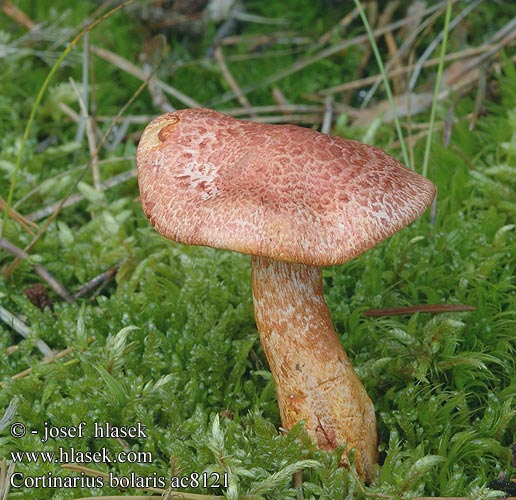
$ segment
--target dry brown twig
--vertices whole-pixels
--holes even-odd
[[[99,168],[98,150],[95,137],[93,121],[85,103],[74,80],[70,78],[70,83],[76,95],[79,105],[81,113],[79,118],[84,121],[86,128],[86,133],[90,155],[90,161],[92,172],[93,182],[95,190],[98,192],[100,191],[100,184],[101,182]]]
[[[335,26],[321,36],[317,42],[317,46],[323,46],[330,42],[332,38],[345,30],[359,15],[359,11],[355,6],[354,9],[343,17]]]
[[[240,87],[234,78],[227,65],[221,48],[220,44],[215,47],[214,52],[214,56],[217,63],[221,72],[232,91],[234,92],[239,102],[249,113],[251,117],[255,117],[257,115],[252,111],[252,107],[249,101],[241,91]]]
[[[69,355],[74,351],[74,347],[69,347],[59,352],[54,354],[50,359],[48,357],[41,362],[41,365],[51,364],[60,359]],[[34,367],[30,367],[12,376],[11,379],[14,380],[23,378],[29,375],[33,371]],[[87,344],[93,341],[93,337],[87,338]],[[4,383],[0,382],[0,386]]]
[[[29,327],[24,323],[15,315],[0,305],[0,319],[10,327],[17,333],[27,339],[31,338],[32,334]],[[45,358],[49,360],[53,358],[54,354],[52,350],[43,340],[36,338],[35,341],[35,345]]]
[[[62,299],[69,303],[75,302],[72,295],[63,284],[58,281],[51,273],[40,264],[35,263],[33,267],[36,274],[49,284],[49,285]],[[29,258],[29,254],[4,238],[0,238],[0,247],[15,256],[17,259],[22,260]]]
[[[246,94],[259,88],[267,86],[302,70],[308,66],[334,55],[352,46],[363,44],[368,42],[369,38],[367,34],[363,34],[352,38],[344,40],[321,50],[315,54],[298,60],[288,67],[270,75],[260,82],[254,83],[241,88],[242,93]],[[394,22],[382,28],[372,31],[375,37],[383,36],[387,32],[392,31],[408,25],[413,21],[410,16]],[[227,92],[215,99],[209,104],[212,106],[222,104],[229,101],[235,97],[234,92]],[[439,2],[438,4],[432,5],[425,10],[423,14],[428,15],[439,9],[446,2]]]
[[[399,38],[402,42],[400,45],[385,64],[385,71],[388,72],[393,68],[398,71],[411,62],[411,60],[415,55],[415,46],[417,38],[422,28],[423,21],[430,23],[433,16],[437,17],[441,14],[438,11],[425,19],[423,13],[426,5],[424,1],[419,0],[411,3],[407,8],[407,14],[413,18],[411,25],[400,29]],[[401,77],[395,78],[399,86],[397,89],[398,93],[406,92],[406,79]],[[379,86],[382,80],[380,77],[375,84]],[[371,89],[372,93],[375,90]]]
[[[332,96],[326,96],[324,103],[324,113],[321,127],[320,131],[323,133],[330,133],[333,120],[334,111],[333,100]]]
[[[0,500],[7,500],[8,495],[10,490],[11,482],[10,484],[10,479],[15,469],[15,462],[10,462],[8,466],[5,458],[3,458],[0,464]]]
[[[163,113],[171,112],[175,110],[174,106],[170,103],[163,90],[157,83],[157,80],[155,74],[155,64],[154,59],[162,54],[166,45],[166,41],[164,35],[158,35],[149,42],[144,44],[143,50],[140,56],[140,61],[142,65],[143,72],[149,77],[147,88],[151,96],[153,105]]]
[[[324,102],[319,104],[290,104],[285,98],[281,98],[278,93],[278,89],[274,89],[273,92],[275,101],[283,101],[275,105],[251,106],[250,108],[236,107],[221,109],[221,111],[232,116],[263,123],[270,119],[271,123],[288,123],[289,118],[294,123],[302,123],[312,125],[322,121],[326,108]],[[353,118],[361,116],[361,111],[339,102],[333,102],[332,106],[336,114],[345,112]],[[156,115],[133,115],[125,117],[127,121],[132,124],[146,124]],[[101,115],[96,118],[100,122],[111,122],[114,117]]]
[[[115,7],[105,14],[85,26],[80,33],[76,35],[68,45],[66,51],[62,54],[65,55],[75,46],[84,35],[109,16],[128,6],[133,0],[127,0]],[[33,238],[31,242],[23,251],[26,254],[31,251],[39,240],[46,232],[49,226],[58,215],[61,207],[58,208],[42,226],[38,232]],[[22,260],[20,257],[16,257],[16,259],[5,269],[4,274],[5,278],[9,279],[12,274]],[[123,114],[127,108],[141,92],[147,81],[145,79],[145,83],[136,91],[128,102],[123,106],[115,119]],[[105,134],[100,141],[97,149],[100,149],[103,144],[106,140],[115,123],[112,123]],[[82,174],[75,184],[76,186],[84,174]],[[94,154],[98,154],[97,150]]]
[[[425,18],[425,2],[414,2],[407,10],[407,14],[412,20],[411,24],[400,27],[401,38],[404,42],[391,56],[385,63],[385,70],[387,74],[391,73],[391,78],[393,82],[397,80],[405,91],[406,87],[405,78],[401,78],[407,73],[408,60],[405,64],[401,64],[401,60],[407,56],[410,57],[412,49],[419,35],[430,29],[430,28],[441,16],[446,7],[445,3],[441,3],[441,8],[432,13]],[[366,108],[383,80],[382,75],[377,74],[373,83],[364,97],[361,107],[362,109]],[[401,87],[396,90],[399,94]],[[388,33],[392,38],[392,31]],[[412,68],[416,67],[415,63]],[[455,2],[458,0],[451,0]]]
[[[392,65],[398,68],[402,66],[401,61],[396,56],[399,52],[393,33],[391,31],[387,31],[384,36],[385,41],[389,54],[389,61],[392,61]],[[391,1],[386,6],[379,18],[378,27],[382,27],[388,24],[392,19],[395,11],[399,5],[399,1]],[[403,83],[401,79],[397,78],[393,80],[393,85],[394,93],[399,95],[403,90]]]
[[[476,56],[457,62],[449,67],[445,72],[443,80],[443,87],[449,91],[457,91],[465,88],[478,81],[480,72],[484,65],[490,60],[503,48],[513,43],[516,38],[516,16],[493,35],[481,47],[485,49]]]
[[[83,297],[88,294],[92,291],[98,288],[97,293],[111,280],[115,277],[119,268],[119,265],[116,265],[111,267],[111,268],[95,277],[83,284],[75,294],[73,297],[77,299]]]
[[[15,22],[29,30],[33,29],[35,27],[35,23],[17,6],[10,0],[3,0],[0,4],[2,11],[8,16],[12,18]]]
[[[26,230],[29,234],[34,235],[33,228],[37,228],[37,224],[36,224],[25,217],[13,208],[11,207],[9,210],[9,217],[18,224]],[[4,199],[0,196],[0,211],[4,211],[6,207],[6,203]]]
[[[445,99],[452,95],[461,95],[469,90],[473,84],[481,85],[482,73],[485,77],[486,71],[482,71],[482,64],[487,64],[487,60],[491,58],[503,48],[511,43],[516,36],[516,18],[501,30],[504,34],[503,38],[497,43],[486,43],[482,47],[444,56],[447,61],[457,60],[458,62],[446,69],[443,76],[443,88],[439,94],[439,100]],[[408,92],[394,97],[396,114],[400,117],[412,117],[425,111],[431,107],[433,100],[433,92]],[[380,116],[386,122],[392,121],[394,115],[389,100],[383,100],[366,109],[356,111],[353,122],[354,126],[366,127],[375,119]],[[322,91],[318,95],[331,95],[335,93],[362,87],[372,81],[368,78],[333,87]],[[430,66],[438,63],[438,59],[425,62]],[[415,65],[403,67],[404,72],[411,70]],[[387,76],[391,77],[398,72],[393,71]],[[479,54],[473,57],[467,57],[473,54]],[[507,33],[508,28],[515,28]]]
[[[312,39],[307,36],[303,36],[294,31],[277,31],[270,33],[252,33],[229,35],[220,40],[220,45],[225,46],[238,45],[244,42],[249,45],[249,53],[259,49],[263,49],[264,46],[268,46],[279,43],[283,43],[297,45],[308,45],[312,43]],[[194,61],[189,62],[194,64]]]
[[[116,66],[120,69],[145,82],[149,80],[149,75],[144,70],[118,55],[106,49],[92,45],[90,48],[92,53]],[[156,78],[154,83],[165,92],[173,97],[188,107],[201,107],[201,104],[175,88]]]
[[[372,52],[372,47],[368,39],[361,44],[362,46],[363,53],[355,71],[355,74],[360,77],[365,70],[369,62]],[[369,21],[370,25],[372,29],[377,29],[381,27],[377,25],[378,17],[378,6],[377,2],[373,1],[374,2],[368,2],[366,6],[367,11],[366,15]],[[387,31],[385,34],[389,33]]]
[[[41,220],[53,214],[57,210],[71,206],[84,200],[84,196],[80,193],[69,195],[69,196],[35,211],[26,216],[28,220],[33,221]],[[101,183],[99,192],[103,192],[113,187],[115,187],[131,179],[136,178],[136,172],[135,168],[130,170],[116,175],[106,181]]]
[[[256,110],[258,108],[253,108],[245,96],[245,94],[233,79],[234,85],[232,85],[227,77],[227,73],[232,77],[228,69],[225,75],[221,66],[221,71],[228,82],[228,84],[244,109],[239,112],[256,118],[257,121],[272,122],[277,121],[293,121],[298,122],[302,120],[310,121],[314,121],[318,118],[324,118],[332,114],[329,110],[334,108],[330,105],[326,106],[315,106],[308,112],[303,113],[298,106],[292,106],[290,109],[286,106],[276,106],[272,112],[282,113],[281,117],[269,116],[263,116],[259,117]],[[167,87],[167,85],[158,80],[151,79],[149,82],[149,89],[152,95],[151,82],[152,80],[152,86],[156,85],[155,89],[159,89],[163,90],[185,104],[191,106],[199,106],[199,104],[192,101],[188,104],[178,97],[179,94],[174,94],[173,87]],[[104,51],[106,49],[98,49],[97,55],[102,58],[101,53],[105,56],[104,58],[111,61],[120,68],[123,69],[119,64],[124,60],[115,54]],[[387,31],[384,36],[386,37],[388,45],[390,48],[391,60],[395,60],[395,55],[399,53],[399,49],[396,48],[391,32]],[[137,67],[126,66],[128,72],[140,78],[137,74],[132,72],[135,68],[143,72],[141,80],[149,76],[146,66],[143,70],[141,70]],[[401,64],[391,72],[391,75],[402,75],[407,69],[401,67]],[[409,312],[410,307],[406,308],[401,308],[404,312],[391,312],[388,314],[409,314],[416,311],[415,309]],[[415,306],[419,312],[436,312],[433,310],[423,310],[425,306]],[[207,497],[203,495],[191,495],[184,498],[200,498],[204,499]],[[415,500],[430,500],[430,498],[446,498],[444,497],[420,497]],[[226,64],[220,47],[218,47],[221,60],[224,65]],[[138,499],[139,498],[163,498],[155,496],[147,497],[134,496],[130,498]],[[449,500],[463,500],[463,497],[445,497]],[[108,497],[99,497],[102,498],[116,499],[119,498],[128,498],[126,497],[110,496]],[[9,4],[13,4],[8,0],[1,5]],[[53,211],[56,210],[56,204],[49,210]],[[36,220],[42,216],[39,215],[33,219]],[[71,350],[65,350],[67,355]],[[77,201],[82,198],[79,194]],[[132,173],[130,178],[134,177],[134,173]],[[108,116],[106,120],[112,120]],[[449,312],[441,310],[437,312]],[[366,314],[367,315],[377,315],[375,314]],[[371,81],[371,79],[363,79],[366,80]],[[423,64],[427,65],[428,61]],[[330,99],[325,102],[329,103]],[[473,310],[471,309],[462,309],[465,310]],[[327,123],[324,119],[323,123]],[[158,94],[157,90],[154,93]],[[289,112],[291,114],[284,114]],[[146,121],[147,117],[143,119]],[[96,52],[93,49],[92,52]],[[323,127],[327,129],[327,126]],[[90,150],[92,149],[90,144]],[[65,206],[62,203],[61,206]],[[430,307],[436,307],[435,305]],[[60,354],[59,352],[56,357]],[[182,98],[184,97],[183,93]],[[189,100],[188,96],[186,96]]]
[[[392,308],[378,309],[371,309],[364,311],[364,316],[369,317],[374,317],[398,315],[405,315],[419,312],[422,313],[441,313],[460,312],[473,311],[477,309],[475,307],[463,304],[423,304],[425,305],[408,306]]]
[[[428,59],[435,49],[442,41],[444,34],[444,29],[436,36],[435,36],[416,63],[416,66],[409,80],[408,86],[408,90],[412,91],[415,87],[417,81],[423,64],[426,59]],[[482,0],[474,0],[466,6],[460,13],[451,20],[447,29],[450,32],[472,11],[480,4]]]
[[[374,84],[380,79],[382,75],[379,74],[355,80],[320,90],[314,94],[315,97],[355,90]],[[462,59],[466,59],[470,57],[486,51],[492,46],[486,44],[480,47],[470,48],[451,53],[445,55],[444,62],[450,62]],[[396,69],[388,71],[387,75],[389,79],[411,72],[415,68],[415,64],[408,64]],[[422,66],[425,68],[439,65],[439,58],[433,58],[426,61]],[[388,66],[389,62],[385,65]]]
[[[105,133],[100,140],[94,152],[96,156],[108,138],[115,125],[128,108],[147,85],[152,75],[147,75],[143,82],[130,98],[120,109],[109,126]],[[37,234],[32,240],[30,244],[25,248],[24,252],[26,253],[33,249],[36,244],[45,233],[50,225],[59,214],[63,206],[67,199],[71,194],[71,189],[69,195],[62,200],[56,209],[45,222]],[[4,274],[8,279],[19,264],[20,258],[17,257],[6,270]],[[128,0],[109,12],[112,13],[130,3],[133,0]],[[86,171],[86,169],[84,169],[80,176],[75,180],[74,188],[78,185]],[[74,40],[78,40],[80,35],[78,35]]]

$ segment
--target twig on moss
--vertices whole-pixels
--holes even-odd
[[[499,30],[482,46],[485,50],[481,51],[476,57],[469,58],[461,64],[457,64],[454,68],[452,65],[445,73],[443,82],[443,86],[452,88],[451,90],[456,91],[465,87],[478,80],[478,76],[480,69],[484,64],[504,47],[511,44],[516,37],[516,19],[515,17]]]
[[[386,46],[389,52],[389,57],[388,62],[397,69],[400,69],[403,65],[400,56],[401,52],[397,45],[392,31],[388,31],[384,36]],[[394,14],[394,11],[398,8],[399,2],[389,2],[382,13],[379,20],[378,25],[380,27],[390,22]],[[392,84],[395,94],[401,94],[404,90],[403,80],[400,77],[392,78]],[[413,25],[417,28],[416,22],[420,21],[416,19]],[[385,64],[385,71],[390,67]],[[417,6],[421,4],[416,2]]]
[[[8,218],[8,210],[12,205],[18,173],[21,168],[22,161],[29,135],[37,113],[47,89],[58,69],[66,58],[84,35],[110,16],[127,6],[132,0],[127,1],[115,7],[110,11],[101,17],[96,19],[83,29],[67,46],[49,72],[40,88],[33,105],[22,136],[13,172],[12,172],[8,195],[6,202],[6,207],[4,210],[3,223],[0,227],[0,238],[3,234]]]
[[[84,200],[84,196],[80,193],[76,193],[56,202],[46,206],[31,213],[26,216],[28,220],[37,221],[49,216],[54,213],[56,210],[71,206]],[[131,169],[131,170],[118,174],[112,177],[105,182],[101,183],[100,192],[104,192],[113,187],[115,187],[131,179],[135,178],[137,174],[135,169]]]
[[[75,302],[72,295],[62,283],[61,283],[45,268],[41,264],[35,263],[33,267],[35,272],[45,281],[46,281],[53,290],[64,300],[69,303]],[[5,250],[14,255],[17,259],[21,260],[29,258],[29,254],[4,238],[0,238],[0,248]]]
[[[34,235],[34,233],[31,228],[37,228],[37,224],[29,220],[13,208],[9,208],[8,213],[9,211],[9,217],[16,222],[28,232],[29,234]],[[7,206],[5,201],[0,195],[0,211],[4,210]],[[1,225],[1,220],[0,223]]]
[[[58,360],[69,355],[74,351],[74,347],[69,347],[57,353],[52,353],[52,357],[44,359],[41,363],[41,365],[49,364],[53,363]],[[11,379],[14,380],[24,378],[32,372],[34,367],[30,367],[12,376]],[[86,339],[87,344],[93,341],[93,336]],[[0,382],[0,386],[2,386],[4,382]]]
[[[366,16],[361,4],[360,0],[354,0],[356,5],[359,10],[365,29],[379,68],[381,73],[385,91],[389,102],[395,125],[405,165],[412,168],[414,167],[409,164],[409,156],[405,145],[404,138],[394,102],[394,100],[388,79],[383,65],[383,61],[379,51],[374,33],[369,24]],[[385,33],[390,32],[390,30],[386,30]]]
[[[317,45],[321,46],[326,44],[330,42],[333,37],[337,35],[344,30],[358,17],[359,13],[358,9],[355,7],[352,11],[347,14],[332,28],[328,31],[321,35],[317,42]]]
[[[436,113],[444,68],[444,59],[447,47],[448,34],[452,27],[450,20],[451,16],[452,4],[449,2],[446,9],[444,25],[441,38],[442,42],[436,79],[433,96],[433,103],[431,109],[429,123],[429,132],[426,140],[423,162],[422,175],[427,178],[432,139],[433,125],[435,121]]]
[[[371,309],[364,311],[364,316],[369,317],[374,317],[398,315],[402,315],[413,314],[418,312],[425,313],[439,313],[462,312],[473,311],[477,309],[473,306],[462,304],[428,304],[424,305],[419,305],[393,308],[379,309]]]
[[[215,47],[214,51],[214,55],[215,59],[224,78],[242,106],[244,108],[248,111],[251,116],[255,116],[255,113],[251,109],[252,107],[249,101],[242,92],[238,84],[229,69],[225,61],[220,44]]]
[[[300,35],[294,31],[276,31],[269,33],[247,33],[243,34],[229,35],[220,40],[220,45],[227,46],[238,45],[244,43],[250,45],[249,50],[251,52],[263,47],[278,44],[301,45],[308,45],[312,43],[312,37]],[[198,61],[192,60],[183,62],[183,66],[191,64],[198,64]],[[240,57],[234,58],[237,54],[227,57],[231,60],[241,60]],[[246,53],[241,56],[246,57]],[[252,57],[251,53],[247,55]]]
[[[367,33],[340,42],[321,50],[316,54],[297,60],[290,66],[268,76],[260,82],[254,83],[241,88],[242,94],[247,94],[259,88],[262,88],[278,81],[302,70],[308,66],[334,55],[350,47],[365,43],[370,39]],[[392,23],[380,29],[372,31],[373,36],[378,37],[383,35],[387,32],[409,25],[412,21],[412,17],[408,17]],[[233,92],[227,92],[213,99],[209,104],[211,106],[221,104],[229,101],[235,97]],[[429,6],[424,12],[425,16],[439,9],[444,2],[439,2],[438,4]]]
[[[17,317],[12,313],[0,305],[0,320],[1,320],[12,328],[16,332],[25,338],[30,339],[32,335],[29,327],[24,323]],[[52,350],[42,339],[35,339],[35,345],[43,355],[47,359],[51,359],[55,356]]]
[[[293,481],[293,485],[296,491],[296,499],[299,500],[304,500],[303,487],[303,476],[302,478],[303,471],[301,470],[294,473]]]
[[[281,123],[290,121],[294,123],[306,123],[312,125],[316,122],[322,122],[326,109],[326,104],[291,104],[283,98],[283,102],[275,105],[253,106],[249,108],[239,107],[226,108],[219,110],[229,115],[262,123],[266,123],[269,119],[269,123]],[[339,102],[333,102],[332,105],[334,113],[346,113],[354,119],[362,115],[361,111]],[[146,124],[155,116],[149,115],[132,115],[125,118],[126,121],[131,124]],[[97,117],[97,122],[111,122],[114,117],[101,115]],[[77,115],[65,105],[62,105],[62,109],[73,119],[77,118]],[[276,101],[281,100],[281,97],[278,98],[278,91],[274,92]],[[265,113],[271,113],[266,116],[259,116]]]
[[[144,70],[118,55],[106,49],[92,45],[90,49],[92,53],[116,66],[120,69],[143,81],[147,81],[149,79],[149,75]],[[175,88],[156,78],[154,83],[165,92],[173,97],[188,107],[201,107],[201,104]]]
[[[24,250],[29,251],[34,247],[37,242],[43,235],[53,221],[57,217],[74,188],[76,188],[86,172],[86,167],[75,181],[67,196],[61,200],[55,210],[45,222],[39,232],[33,239],[31,243]],[[96,155],[106,141],[115,125],[126,110],[143,90],[148,82],[147,78],[133,94],[129,100],[122,107],[114,118],[112,122],[99,142],[95,152]],[[18,258],[9,266],[5,273],[6,276],[10,276],[14,271],[19,263],[20,259]],[[89,166],[89,161],[85,166]]]
[[[362,76],[367,67],[372,55],[372,47],[371,43],[364,42],[361,47],[362,53],[360,59],[357,64],[354,74],[358,77]],[[378,6],[377,2],[367,2],[365,8],[368,10],[366,15],[371,28],[376,29],[381,28],[381,26],[377,25],[378,19]],[[361,10],[355,3],[355,8],[361,16]],[[393,4],[389,1],[389,5]],[[384,33],[387,34],[388,32]]]
[[[392,31],[387,31],[384,36],[385,41],[389,54],[388,60],[397,68],[401,67],[402,65],[398,57],[396,57],[399,51],[397,47],[395,38]],[[391,1],[386,6],[379,18],[378,27],[379,28],[391,22],[393,15],[399,4],[399,1]],[[395,77],[392,81],[395,95],[403,92],[403,85],[401,79]]]
[[[7,426],[11,423],[13,418],[16,413],[17,408],[17,404],[16,400],[12,399],[4,413],[0,418],[0,432],[7,428]],[[1,488],[2,481],[0,478],[0,491],[2,491]]]
[[[472,131],[475,127],[480,113],[482,108],[486,93],[487,83],[487,73],[486,68],[482,68],[479,73],[479,77],[477,85],[477,90],[476,94],[474,107],[469,125],[468,130]]]
[[[311,113],[323,115],[325,111],[326,107],[319,104],[315,105],[305,104],[289,104],[288,102],[285,102],[275,105],[257,106],[247,109],[241,107],[235,108],[227,108],[222,111],[225,113],[234,117],[249,117],[249,112],[253,112],[256,116],[264,113],[283,114],[288,113],[292,114],[299,113]],[[353,115],[353,110],[346,106],[334,103],[334,109],[338,112],[349,112]]]
[[[119,267],[120,266],[116,265],[111,267],[111,268],[95,277],[83,284],[75,294],[74,296],[76,299],[85,296],[93,290],[100,287],[100,289],[105,286],[107,282],[108,282],[115,277]]]
[[[437,10],[424,19],[424,4],[414,3],[408,10],[408,14],[413,20],[410,25],[401,28],[400,38],[404,41],[400,47],[385,64],[385,70],[389,78],[397,79],[401,82],[401,75],[410,71],[410,67],[414,68],[416,65],[401,64],[394,70],[390,69],[403,57],[408,54],[410,49],[416,41],[418,35],[435,22],[442,14],[441,10]],[[366,108],[382,81],[382,75],[378,74],[375,78],[373,84],[368,91],[365,96],[362,103],[362,108]]]
[[[81,111],[79,124],[84,122],[85,126],[87,140],[90,153],[90,162],[92,171],[92,175],[94,187],[98,193],[100,190],[100,177],[98,155],[98,147],[97,147],[92,118],[87,108],[87,103],[85,99],[81,94],[74,80],[70,78],[70,83],[76,95],[79,105]]]
[[[33,29],[35,27],[35,23],[17,6],[10,0],[7,0],[0,2],[0,7],[3,12],[14,20],[19,24],[29,30]]]
[[[417,62],[414,70],[409,82],[408,89],[413,90],[419,77],[423,63],[427,60],[439,44],[455,26],[482,2],[482,0],[476,0],[465,7],[462,12],[453,19],[446,28],[441,31],[432,41],[428,46]],[[451,8],[451,2],[447,5]]]
[[[162,35],[158,35],[149,42],[144,44],[144,48],[140,55],[140,59],[142,66],[143,72],[149,76],[148,84],[147,88],[151,96],[153,105],[163,113],[171,112],[175,110],[174,106],[170,103],[163,90],[157,83],[154,66],[155,66],[152,62],[159,48],[159,53],[162,54],[166,45],[166,38]]]
[[[11,485],[11,478],[14,472],[15,466],[15,462],[10,462],[8,467],[7,462],[4,457],[1,462],[0,469],[0,500],[7,500]]]
[[[331,132],[331,127],[333,120],[334,111],[333,102],[333,98],[330,96],[326,96],[324,103],[324,113],[321,128],[321,132],[327,134]]]
[[[376,85],[378,80],[381,80],[381,75],[378,74],[355,80],[317,91],[314,95],[321,96],[355,90],[366,87],[372,84]],[[471,57],[490,50],[494,45],[486,44],[479,47],[468,48],[463,50],[447,54],[445,57],[445,62],[454,61]],[[411,72],[415,68],[416,64],[408,64],[395,69],[388,71],[387,76],[391,78]],[[423,68],[426,68],[438,65],[441,59],[437,57],[424,61]],[[386,63],[386,69],[390,65]]]

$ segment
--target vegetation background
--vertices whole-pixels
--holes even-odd
[[[363,2],[390,83],[403,139],[397,134],[384,85],[356,2],[303,0],[230,2],[226,12],[221,1],[135,1],[127,5],[110,2],[0,1],[0,204],[3,212],[0,245],[0,440],[0,498],[162,497],[161,489],[110,487],[102,473],[129,478],[183,477],[202,472],[226,474],[223,488],[180,488],[181,498],[301,499],[457,497],[496,498],[514,489],[516,425],[516,128],[515,9],[513,1]],[[353,471],[337,468],[340,451],[325,454],[308,442],[301,425],[288,434],[281,431],[273,383],[254,328],[248,256],[174,244],[156,234],[139,209],[134,152],[142,129],[152,117],[167,110],[199,104],[263,122],[292,122],[381,146],[433,180],[439,189],[436,205],[418,221],[353,262],[324,271],[325,291],[338,333],[377,408],[382,460],[372,485],[362,485]],[[60,463],[11,463],[13,451],[56,451],[64,450],[151,453],[152,462],[85,464],[73,470]],[[49,488],[9,487],[13,472],[26,478],[59,476],[103,478],[104,487]],[[124,426],[142,424],[149,430],[147,439],[92,438],[93,422]],[[85,437],[40,440],[45,425],[75,426],[85,421]],[[10,432],[12,422],[24,423],[28,434],[18,439]],[[384,308],[407,307],[404,315],[392,315]],[[442,305],[427,313],[421,305]],[[447,6],[452,16],[444,31]]]

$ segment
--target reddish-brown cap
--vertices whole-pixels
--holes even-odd
[[[138,176],[143,210],[158,232],[169,239],[186,244],[211,246],[275,259],[321,266],[343,263],[372,247],[408,224],[424,212],[434,198],[435,188],[431,182],[410,170],[382,151],[370,146],[291,125],[267,125],[238,120],[213,110],[196,108],[168,113],[155,119],[146,127],[139,144],[137,154]]]

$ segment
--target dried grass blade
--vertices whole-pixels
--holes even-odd
[[[0,307],[0,320],[4,321],[8,325],[20,335],[27,339],[31,337],[31,332],[28,326],[8,310],[1,306]],[[42,339],[36,339],[35,344],[38,349],[43,355],[47,359],[51,359],[55,356],[52,350]]]
[[[369,317],[376,317],[398,315],[404,315],[413,314],[418,312],[425,313],[439,313],[460,312],[473,311],[477,309],[472,306],[464,304],[428,304],[424,305],[408,306],[402,307],[379,309],[371,309],[364,311],[364,316]]]
[[[149,80],[149,75],[143,70],[120,56],[106,49],[92,45],[91,48],[91,52],[103,59],[113,64],[122,70],[143,81]],[[155,85],[184,104],[189,107],[202,107],[202,105],[182,92],[158,79],[155,79]]]

